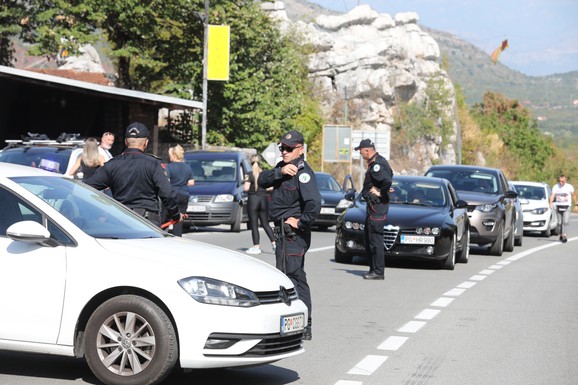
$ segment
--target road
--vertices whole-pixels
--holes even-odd
[[[458,264],[453,272],[424,263],[387,262],[385,281],[364,281],[361,276],[367,269],[362,259],[355,259],[352,265],[339,264],[333,261],[333,231],[314,232],[312,247],[306,258],[306,268],[313,296],[313,340],[305,342],[306,352],[299,356],[269,365],[243,369],[176,371],[165,383],[173,385],[207,385],[211,384],[260,385],[304,384],[309,385],[510,385],[575,385],[578,381],[578,299],[578,254],[574,249],[578,244],[578,216],[573,214],[568,243],[562,244],[554,237],[524,236],[524,245],[500,257],[487,255],[484,250],[475,248],[468,264]],[[98,384],[82,360],[0,352],[0,385]],[[252,246],[250,232],[230,233],[225,226],[186,233],[185,237],[240,251]],[[267,244],[259,258],[273,265],[274,258]]]

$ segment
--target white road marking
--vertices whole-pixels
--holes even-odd
[[[505,266],[501,265],[495,264],[497,265],[493,265],[489,267],[489,269],[493,269],[498,270],[504,267]]]
[[[481,281],[488,277],[485,275],[475,275],[469,278],[469,279],[473,281]]]
[[[420,330],[426,323],[427,322],[417,321],[410,321],[403,326],[399,329],[396,331],[401,332],[410,333],[414,333]]]
[[[397,351],[409,338],[410,337],[395,336],[391,336],[382,343],[382,344],[378,346],[378,350],[382,350]]]
[[[369,376],[376,370],[386,361],[388,357],[384,356],[368,355],[353,368],[347,374],[364,375]]]
[[[460,295],[463,294],[464,291],[465,293],[465,289],[455,288],[454,288],[443,294],[445,296],[451,296],[455,297]]]
[[[504,265],[504,266],[509,264],[512,262],[510,261],[505,261],[507,260],[498,262],[498,265]]]
[[[476,285],[476,282],[466,281],[460,284],[461,285],[456,286],[457,288],[466,289],[472,288],[472,287]]]
[[[440,298],[433,302],[430,306],[442,307],[446,307],[456,298],[441,297]]]
[[[496,271],[494,270],[486,269],[481,271],[477,274],[487,275],[490,275],[494,273]]]
[[[437,309],[426,309],[424,310],[414,317],[416,319],[431,320],[441,312],[441,310]]]
[[[322,251],[329,250],[336,248],[333,246],[327,246],[325,247],[321,247],[313,249],[310,249],[306,252],[309,253]]]
[[[363,383],[364,382],[358,381],[351,381],[345,380],[341,380],[337,382],[336,381],[335,385],[362,385]]]

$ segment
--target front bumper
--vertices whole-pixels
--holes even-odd
[[[523,212],[523,220],[524,224],[523,227],[524,231],[546,231],[550,227],[552,230],[551,217],[551,213],[552,212],[548,211],[543,214],[533,214],[530,212]]]
[[[500,212],[497,209],[490,212],[484,212],[477,210],[472,211],[468,211],[468,215],[470,220],[470,242],[476,244],[483,244],[492,243],[498,238],[498,227],[502,217]]]
[[[196,225],[208,225],[233,224],[237,217],[237,212],[240,208],[239,202],[228,202],[219,203],[209,202],[197,202],[193,203],[189,201],[187,209],[188,218],[184,221]]]

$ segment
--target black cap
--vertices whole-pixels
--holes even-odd
[[[303,135],[299,132],[295,130],[291,130],[284,135],[283,136],[280,142],[280,143],[289,147],[293,148],[300,144],[302,145],[304,144],[304,140]]]
[[[353,149],[356,151],[360,150],[358,149],[367,148],[375,148],[375,146],[373,142],[369,139],[365,139],[361,140],[358,146]]]
[[[147,127],[143,124],[138,122],[135,122],[128,125],[125,132],[125,138],[148,138],[149,136],[149,132]]]

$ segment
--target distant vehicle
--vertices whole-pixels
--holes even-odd
[[[458,193],[460,199],[467,201],[471,227],[471,242],[480,246],[490,245],[489,250],[491,255],[501,256],[504,251],[513,251],[515,239],[515,204],[514,199],[518,196],[515,192],[510,190],[505,176],[500,169],[475,166],[457,165],[434,165],[426,172],[425,176],[443,178],[449,180]]]
[[[470,229],[466,202],[458,199],[458,195],[449,182],[444,179],[419,176],[394,176],[392,187],[394,191],[390,193],[390,204],[384,231],[384,246],[386,259],[393,256],[411,259],[425,259],[440,262],[445,269],[453,270],[456,262],[467,263],[469,259],[469,249]],[[365,245],[364,232],[366,216],[366,203],[359,193],[352,207],[348,208],[340,215],[336,226],[335,253],[335,262],[350,263],[354,255],[365,256]],[[348,194],[348,199],[354,199],[354,194]]]
[[[549,237],[553,234],[557,233],[557,217],[555,212],[550,208],[549,201],[551,193],[551,189],[549,185],[543,182],[521,181],[512,181],[518,192],[523,212],[523,229],[527,232],[540,232],[544,237]]]
[[[321,207],[320,214],[313,224],[315,226],[321,229],[326,229],[331,226],[334,226],[340,213],[337,208],[339,204],[344,198],[347,192],[356,191],[353,187],[351,175],[347,175],[342,186],[330,173],[318,172],[314,172],[321,197]]]
[[[189,186],[189,201],[187,210],[188,218],[184,223],[184,227],[197,226],[230,225],[230,231],[239,232],[242,224],[248,221],[247,206],[247,194],[244,190],[244,184],[245,178],[251,170],[249,162],[245,154],[240,151],[187,151],[184,156],[184,162],[191,167],[195,182],[194,186]]]
[[[518,197],[514,199],[516,216],[515,225],[515,246],[522,246],[523,242],[524,224],[523,218],[523,214],[521,202],[521,198],[519,194],[515,185],[511,181],[507,181],[511,191],[518,193]]]
[[[28,166],[62,174],[66,174],[74,165],[78,156],[82,155],[82,149],[85,139],[81,139],[79,134],[69,134],[63,133],[55,140],[51,140],[46,135],[40,134],[30,134],[22,139],[10,140],[6,140],[7,146],[0,151],[0,162],[3,162]]]
[[[84,358],[91,370],[100,381],[107,385],[158,384],[176,368],[188,369],[221,368],[267,364],[303,353],[302,334],[307,322],[307,307],[299,298],[293,283],[278,269],[262,261],[216,246],[170,235],[111,198],[79,181],[55,173],[0,162],[0,243],[2,265],[0,275],[0,350]]]

